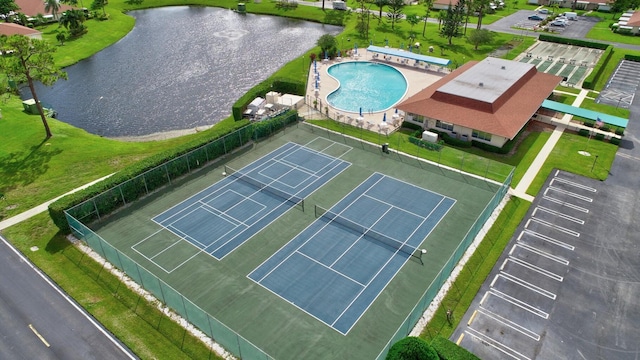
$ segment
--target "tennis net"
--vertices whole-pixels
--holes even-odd
[[[225,171],[226,175],[242,181],[247,184],[251,185],[261,191],[267,192],[295,205],[301,205],[304,212],[304,198],[298,197],[290,194],[282,190],[276,188],[271,185],[251,177],[245,174],[226,165],[225,166]]]
[[[316,217],[322,217],[332,222],[335,222],[363,235],[363,238],[375,240],[394,249],[411,256],[415,256],[416,248],[371,229],[357,223],[328,210],[316,205],[315,210]]]

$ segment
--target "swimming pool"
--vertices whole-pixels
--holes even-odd
[[[375,112],[388,110],[405,96],[407,89],[407,81],[402,73],[393,67],[384,64],[358,61],[342,63],[333,65],[328,68],[328,73],[339,82],[339,88],[327,95],[327,102],[332,106],[340,110],[348,112],[359,112],[360,108],[364,112]]]

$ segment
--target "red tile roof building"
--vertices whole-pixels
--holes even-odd
[[[4,35],[8,36],[15,35],[22,35],[38,39],[42,39],[41,32],[24,26],[12,23],[6,23],[2,22],[4,23],[0,23],[0,35]]]
[[[34,17],[39,14],[46,15],[52,15],[51,11],[47,12],[45,10],[45,2],[41,0],[15,0],[16,5],[21,9],[17,11],[24,14],[28,17]],[[68,5],[63,4],[59,4],[59,8],[55,18],[59,18],[61,14],[65,11],[70,10],[75,8]]]
[[[451,132],[455,136],[482,141],[498,147],[502,146],[509,140],[514,138],[536,112],[542,103],[562,80],[559,76],[538,72],[535,65],[489,57],[479,62],[475,61],[469,62],[403,102],[396,107],[405,112],[407,121],[422,125],[425,129],[434,128]]]

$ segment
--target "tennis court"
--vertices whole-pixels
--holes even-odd
[[[378,173],[374,173],[328,211],[318,210],[319,218],[249,275],[253,280],[334,329],[346,335],[353,326],[405,263],[414,255],[422,263],[420,245],[454,204],[455,200]]]
[[[198,250],[208,253],[218,260],[223,258],[270,223],[294,206],[303,205],[304,198],[347,168],[349,163],[328,155],[294,143],[288,143],[239,170],[225,167],[225,173],[227,177],[152,218],[162,228],[133,246],[133,249],[155,262],[166,254],[166,250],[175,246],[178,241],[185,240]],[[199,252],[195,250],[190,252],[181,252],[184,256],[176,256],[175,251],[168,256],[171,263],[162,262],[158,265],[170,273]],[[338,144],[344,154],[351,148]]]
[[[90,245],[171,308],[241,359],[383,359],[389,346],[409,333],[508,188],[508,184],[435,166],[416,157],[392,151],[404,144],[394,139],[390,153],[381,152],[380,146],[301,122],[264,141],[255,142],[185,176],[108,216],[87,224],[73,223]],[[474,163],[464,154],[459,162],[494,174],[503,169],[492,162]],[[127,190],[124,186],[104,194],[106,198]],[[92,201],[80,205],[77,211],[96,207]],[[429,150],[414,146],[415,154]],[[144,180],[134,184],[145,188]],[[167,169],[152,170],[154,175]]]

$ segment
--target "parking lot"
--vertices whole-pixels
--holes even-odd
[[[529,20],[528,17],[534,15],[539,15],[542,17],[551,16],[546,14],[540,14],[533,10],[520,10],[489,25],[483,25],[483,28],[495,31],[515,34],[524,32],[533,31],[541,21]],[[597,17],[583,17],[578,17],[578,21],[568,21],[567,26],[563,27],[557,26],[550,26],[550,30],[557,33],[562,33],[564,37],[584,38],[589,31],[599,20]]]
[[[600,93],[595,102],[623,108],[629,108],[633,100],[636,91],[640,82],[640,63],[626,60],[622,60],[610,77],[605,87]]]
[[[624,202],[614,203],[604,201],[611,190],[602,189],[605,183],[564,172],[554,170],[499,260],[451,338],[455,342],[483,359],[636,359],[640,354],[640,331],[636,325],[640,318],[640,306],[636,300],[640,293],[640,275],[637,243],[629,243],[629,235],[621,233],[615,221],[634,221],[624,217],[633,214],[633,209],[625,208]],[[601,225],[604,221],[609,223],[604,229]]]

